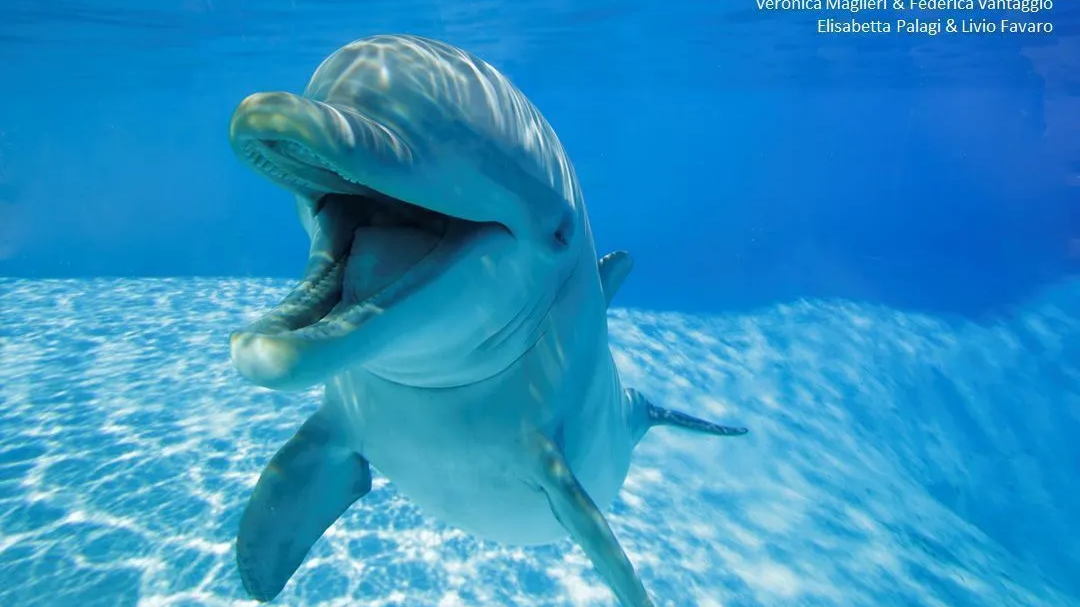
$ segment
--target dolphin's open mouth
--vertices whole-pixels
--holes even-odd
[[[265,175],[312,200],[312,248],[303,279],[280,303],[231,338],[232,358],[240,373],[255,383],[271,388],[298,389],[319,381],[330,369],[329,361],[349,359],[342,348],[355,349],[356,344],[342,345],[347,337],[438,275],[443,265],[438,261],[469,241],[485,224],[457,218],[386,196],[348,178],[331,163],[298,142],[249,138],[234,143],[242,158]]]
[[[244,332],[268,336],[288,334],[295,339],[322,339],[342,336],[356,329],[367,315],[380,312],[424,282],[431,255],[449,236],[460,238],[469,230],[469,223],[374,193],[367,195],[330,193],[316,201],[314,219],[317,223],[315,241],[304,277],[283,300],[248,327]]]

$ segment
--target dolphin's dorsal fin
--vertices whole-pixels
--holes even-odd
[[[613,298],[630,272],[633,266],[633,259],[627,251],[616,251],[603,256],[598,263],[598,269],[607,306],[609,306]]]

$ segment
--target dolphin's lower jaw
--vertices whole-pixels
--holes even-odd
[[[432,230],[431,246],[419,252],[420,259],[376,290],[361,293],[353,300],[345,298],[344,289],[352,235],[372,229],[366,222],[374,215],[365,211],[378,203],[361,196],[328,195],[333,201],[325,204],[321,214],[329,214],[329,208],[351,206],[351,220],[322,217],[321,227],[339,232],[338,236],[329,240],[346,243],[336,251],[328,247],[313,247],[307,272],[296,287],[277,305],[243,330],[233,333],[230,340],[232,361],[242,376],[253,383],[270,389],[297,390],[311,386],[376,353],[387,342],[387,331],[372,329],[384,312],[434,278],[441,269],[431,254],[449,240],[461,238],[469,230],[438,223],[423,225],[423,229]],[[386,215],[373,214],[385,221]]]
[[[441,268],[431,254],[442,247],[449,250],[472,235],[481,224],[436,213],[383,195],[360,183],[360,179],[337,168],[334,159],[357,142],[322,123],[337,119],[329,106],[286,94],[265,94],[250,97],[237,109],[230,128],[233,147],[239,157],[261,173],[310,201],[316,227],[308,267],[300,283],[274,308],[246,328],[231,335],[230,346],[233,364],[248,381],[266,388],[294,391],[312,386],[374,355],[391,337],[379,321],[384,312],[434,278]],[[418,261],[405,260],[399,274],[368,292],[357,294],[350,301],[343,300],[344,283],[355,235],[376,233],[392,235],[401,228],[428,235],[417,246],[405,247]]]

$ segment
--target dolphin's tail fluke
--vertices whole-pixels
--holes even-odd
[[[676,411],[657,406],[650,401],[635,389],[625,389],[625,398],[630,406],[633,423],[633,431],[635,442],[640,440],[650,427],[662,425],[672,426],[699,433],[717,436],[738,436],[747,434],[748,428],[721,425]]]

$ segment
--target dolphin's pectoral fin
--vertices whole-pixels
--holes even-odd
[[[545,436],[536,435],[536,448],[539,461],[538,481],[548,500],[554,516],[583,550],[624,607],[653,607],[653,604],[629,560],[599,509],[576,479],[556,444]]]
[[[237,539],[237,562],[243,585],[252,597],[260,601],[268,601],[277,596],[302,562],[313,545],[333,522],[354,502],[370,491],[371,477],[368,461],[347,448],[336,430],[317,412],[299,430],[274,456],[260,477],[241,519]]]
[[[637,390],[629,388],[624,390],[624,396],[631,409],[634,423],[633,434],[636,441],[641,439],[650,427],[661,425],[673,426],[700,433],[718,436],[739,436],[748,433],[748,428],[724,426],[707,421],[676,411],[666,409],[653,404]]]
[[[598,269],[602,285],[602,289],[608,306],[633,267],[633,259],[627,251],[615,251],[604,256],[598,263]]]

